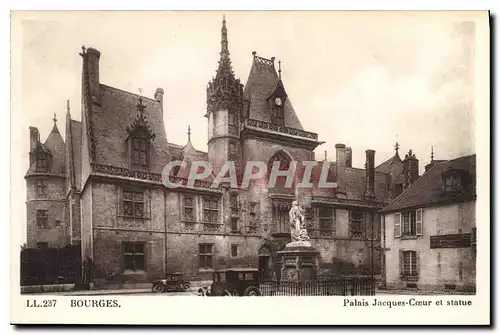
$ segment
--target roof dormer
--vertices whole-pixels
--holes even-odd
[[[464,170],[450,167],[444,171],[441,175],[442,183],[442,189],[444,193],[455,192],[460,192],[468,190],[469,181],[470,177],[468,172]]]

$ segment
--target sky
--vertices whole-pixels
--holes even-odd
[[[375,165],[379,164],[393,156],[395,141],[399,141],[401,157],[411,149],[420,161],[420,173],[429,161],[432,145],[436,159],[449,159],[475,153],[474,49],[475,41],[475,24],[450,15],[406,13],[330,12],[284,12],[226,12],[230,56],[236,76],[246,83],[252,62],[252,51],[263,57],[281,60],[283,82],[289,98],[305,130],[319,133],[319,141],[326,141],[316,149],[316,159],[323,160],[325,149],[329,159],[335,160],[335,143],[344,143],[353,149],[353,167],[364,167],[366,149],[376,150]],[[187,143],[187,127],[191,127],[191,141],[197,149],[207,151],[206,85],[215,74],[219,57],[222,12],[68,12],[24,13],[20,24],[12,28],[19,38],[11,45],[20,56],[18,94],[21,107],[12,111],[11,137],[19,152],[12,156],[12,188],[25,192],[24,175],[28,169],[29,125],[38,127],[43,142],[51,130],[55,112],[58,126],[64,138],[66,101],[70,100],[72,119],[80,120],[82,45],[100,50],[100,80],[103,84],[152,97],[157,86],[164,89],[164,116],[168,141],[180,144]],[[18,202],[13,208],[14,219],[25,223],[25,204]]]

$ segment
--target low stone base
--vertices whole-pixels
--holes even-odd
[[[310,242],[306,241],[300,241],[298,242],[292,242],[287,244],[284,250],[278,252],[282,259],[281,280],[288,281],[302,281],[315,280],[317,272],[317,257],[319,253],[316,249],[312,247]]]
[[[286,248],[294,248],[307,247],[311,248],[312,246],[310,241],[292,241],[294,242],[287,243],[285,247]]]

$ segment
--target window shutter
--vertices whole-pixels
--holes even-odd
[[[394,224],[394,238],[401,237],[401,222],[402,214],[400,213],[395,213],[394,216],[395,219]]]
[[[404,275],[404,254],[403,250],[399,250],[399,269],[400,277],[402,278]]]
[[[417,209],[416,212],[416,235],[422,235],[423,233],[423,210],[421,209]]]

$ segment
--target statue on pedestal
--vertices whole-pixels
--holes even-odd
[[[299,205],[297,201],[293,201],[292,206],[289,212],[290,224],[291,235],[292,243],[297,242],[300,244],[309,244],[310,239],[307,232],[306,226],[304,209]],[[304,241],[306,243],[300,243]]]

